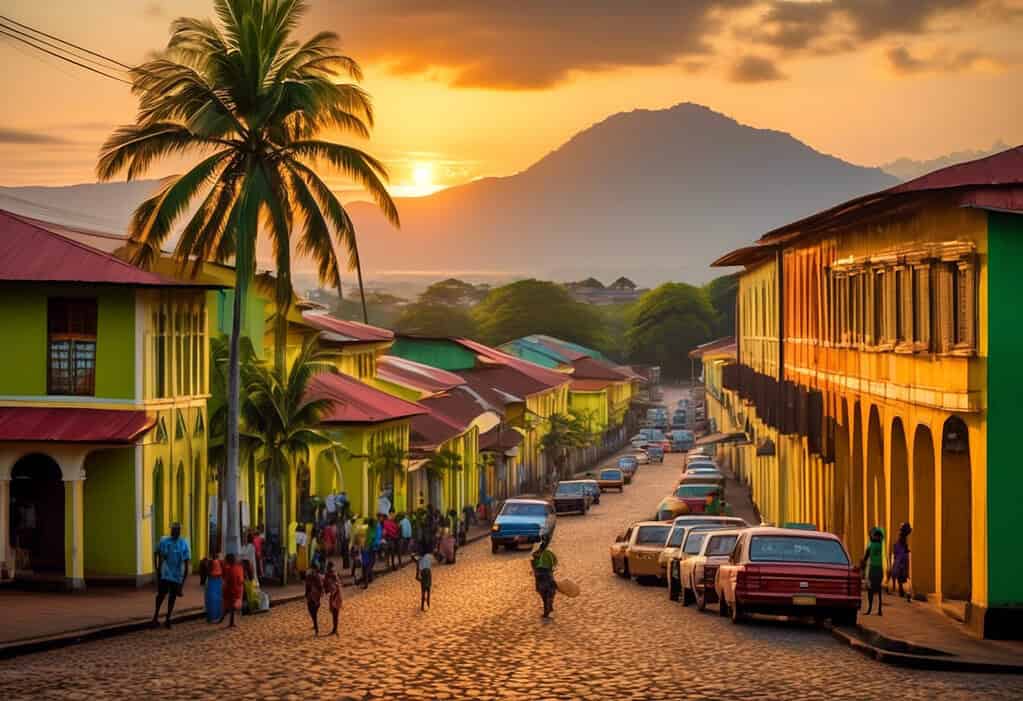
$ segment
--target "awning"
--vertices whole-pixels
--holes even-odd
[[[77,408],[25,407],[0,407],[0,441],[52,441],[98,443],[132,443],[142,434],[151,428],[155,422],[155,417],[148,417],[145,411]]]
[[[734,443],[747,442],[748,440],[745,433],[741,432],[733,432],[725,433],[717,432],[703,436],[695,441],[695,445],[710,445],[722,443]]]

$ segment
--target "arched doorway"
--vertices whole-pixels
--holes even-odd
[[[864,464],[862,415],[859,402],[855,402],[853,410],[852,455],[849,508],[850,512],[849,522],[850,526],[849,540],[855,558],[864,551],[866,543],[866,522],[864,512]]]
[[[915,594],[924,595],[936,592],[935,563],[935,544],[937,540],[935,525],[935,461],[933,437],[928,427],[920,424],[915,431],[913,447],[913,493],[911,522],[913,533],[911,542],[912,554],[910,560],[912,587]]]
[[[891,472],[890,497],[891,511],[891,522],[889,526],[889,538],[894,540],[901,524],[909,521],[909,471],[907,442],[903,425],[901,419],[897,417],[892,422],[891,444],[890,448]]]
[[[867,528],[886,525],[886,502],[887,492],[885,488],[884,467],[884,445],[882,429],[878,410],[876,406],[871,406],[868,422],[866,465],[867,480],[866,485]]]
[[[941,476],[941,594],[943,599],[969,601],[971,596],[972,560],[971,523],[972,517],[971,468],[967,427],[959,417],[951,417],[944,423],[942,435]]]
[[[32,572],[65,572],[65,490],[60,467],[51,457],[41,454],[31,454],[20,459],[12,468],[10,490],[10,545],[19,549],[19,568]]]

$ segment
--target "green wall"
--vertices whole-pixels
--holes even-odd
[[[47,300],[51,297],[92,297],[97,299],[97,345],[95,397],[129,399],[134,398],[135,334],[134,293],[130,287],[51,286],[26,284],[5,286],[0,296],[0,328],[4,328],[4,343],[0,344],[0,394],[22,396],[44,396],[47,392]]]
[[[84,569],[87,576],[113,576],[134,577],[136,565],[136,545],[134,448],[97,451],[89,455],[85,461],[84,502]]]
[[[447,340],[423,339],[414,339],[401,337],[396,339],[389,352],[393,355],[441,369],[452,371],[471,369],[476,366],[476,357],[474,353],[458,344]]]
[[[1019,535],[1023,530],[1023,512],[1018,505],[1023,490],[1023,474],[1019,469],[1019,445],[1017,435],[1023,422],[1023,405],[1018,398],[1023,383],[1023,326],[1020,322],[1019,301],[1021,292],[1020,273],[1023,268],[1023,216],[998,213],[989,213],[988,315],[988,350],[987,471],[989,592],[989,606],[1023,605],[1023,560],[1019,556]]]

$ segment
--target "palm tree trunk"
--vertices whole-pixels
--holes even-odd
[[[363,315],[363,323],[368,324],[368,313],[361,266],[361,260],[359,256],[356,242],[353,242],[355,259],[355,265],[360,296]]]
[[[237,555],[240,551],[240,528],[238,508],[240,386],[240,349],[243,301],[247,291],[248,282],[245,275],[237,275],[233,304],[232,327],[229,350],[227,403],[228,403],[226,434],[226,473],[223,488],[224,499],[227,505],[226,525],[224,523],[224,553]]]

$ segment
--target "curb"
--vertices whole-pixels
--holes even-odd
[[[96,641],[149,629],[151,625],[150,619],[146,617],[123,622],[83,629],[74,630],[43,637],[0,644],[0,661],[24,655],[54,650],[87,642]],[[198,620],[205,617],[204,607],[190,607],[173,616],[172,623],[177,624]],[[295,593],[272,598],[271,608],[303,600],[305,593]],[[489,531],[467,538],[464,547],[489,537]],[[405,563],[397,570],[386,570],[374,576],[375,579],[399,572],[409,566],[410,561]],[[345,589],[355,587],[354,583],[342,585]]]
[[[829,625],[830,632],[834,638],[849,645],[853,649],[881,663],[902,667],[935,671],[1010,674],[1023,674],[1023,663],[1017,664],[993,662],[959,657],[950,653],[946,653],[930,655],[890,650],[870,643],[858,636],[856,632],[863,633],[864,629],[858,625],[855,630],[839,628]],[[892,639],[872,633],[870,634],[889,644],[903,646],[910,649],[914,647],[911,643],[897,639]]]

